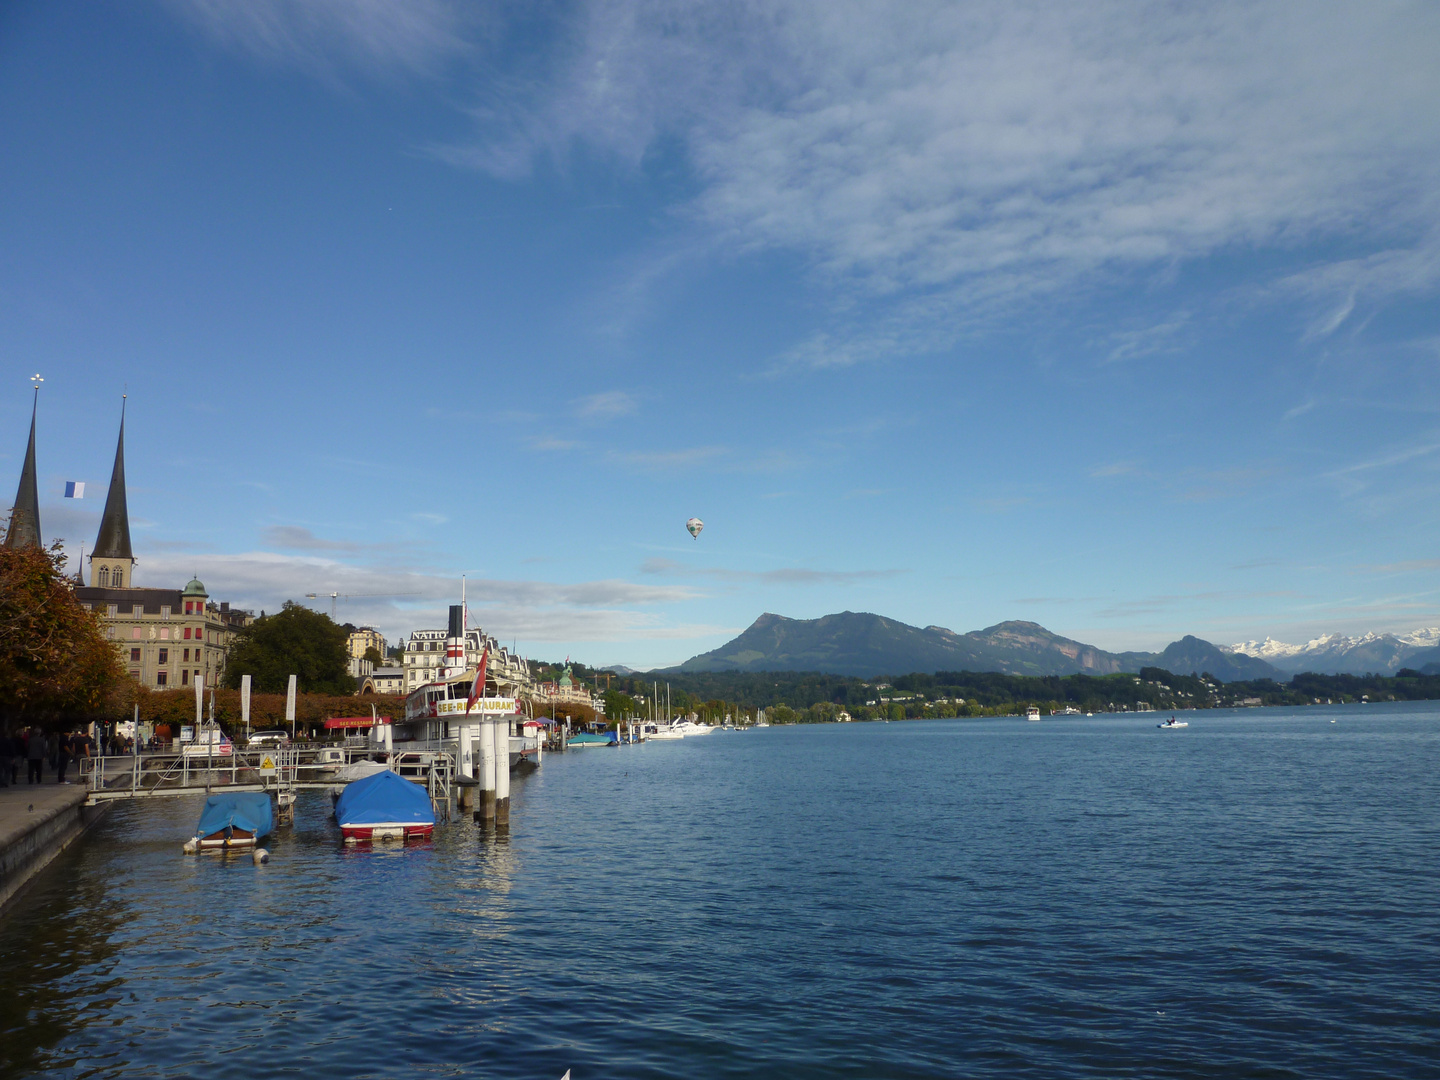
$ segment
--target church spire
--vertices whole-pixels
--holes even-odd
[[[35,385],[35,399],[32,405],[32,418],[27,449],[17,492],[4,542],[4,547],[15,547],[42,546],[40,527],[36,470],[36,416],[38,409],[39,376],[37,374]]]
[[[122,398],[122,416],[115,460],[108,494],[97,539],[90,558],[92,567],[92,585],[126,587],[130,586],[130,575],[134,561],[131,545],[124,471],[124,404]]]

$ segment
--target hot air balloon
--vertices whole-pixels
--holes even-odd
[[[703,521],[697,517],[692,517],[686,522],[686,527],[692,537],[697,539],[704,527]]]

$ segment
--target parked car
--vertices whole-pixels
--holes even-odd
[[[284,746],[290,743],[290,734],[282,730],[266,730],[252,733],[247,742],[247,747],[254,748],[269,746]]]

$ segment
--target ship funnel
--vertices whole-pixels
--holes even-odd
[[[450,605],[449,610],[449,621],[448,638],[464,638],[464,605]]]

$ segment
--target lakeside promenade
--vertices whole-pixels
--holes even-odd
[[[108,810],[108,805],[85,806],[88,794],[86,784],[79,782],[57,783],[51,773],[43,783],[29,784],[23,782],[0,789],[0,912],[4,911],[23,886],[80,836]]]

